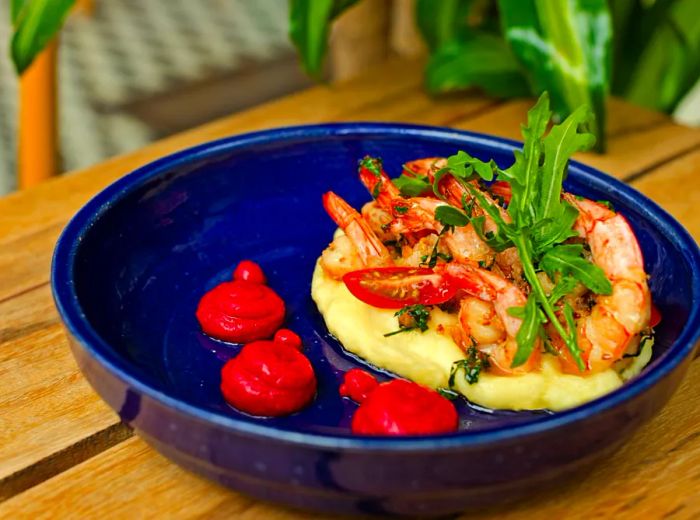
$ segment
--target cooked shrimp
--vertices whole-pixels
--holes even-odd
[[[430,178],[431,182],[434,175],[437,171],[447,166],[447,159],[442,157],[431,157],[429,158],[424,158],[411,161],[404,164],[404,172],[408,175],[413,174],[427,176]]]
[[[564,194],[564,199],[578,209],[579,215],[574,228],[590,245],[592,261],[601,268],[613,286],[612,295],[598,295],[589,314],[577,319],[577,340],[588,372],[597,372],[608,368],[623,355],[637,335],[649,326],[651,297],[647,282],[647,275],[644,270],[642,253],[633,231],[625,218],[604,206],[587,199],[579,199],[570,194]],[[562,348],[562,368],[570,372],[579,372],[566,350]]]
[[[333,192],[327,192],[323,197],[323,204],[326,211],[345,234],[336,237],[330,245],[322,252],[321,264],[325,271],[334,278],[339,279],[348,272],[366,267],[384,266],[393,264],[390,253],[361,215],[344,200]]]
[[[429,230],[436,233],[441,233],[444,226],[434,218],[437,208],[447,204],[436,199],[423,197],[413,197],[394,204],[394,219],[390,226],[392,231],[396,233],[417,232],[423,230]],[[490,265],[494,259],[494,251],[479,237],[472,224],[456,227],[442,235],[441,240],[447,248],[455,261],[463,263],[477,263],[481,262]]]
[[[459,262],[460,258],[471,258],[490,266],[494,261],[503,274],[520,285],[524,285],[521,262],[515,248],[510,248],[498,253],[493,252],[489,246],[483,242],[471,225],[463,227],[464,233],[459,237],[460,243],[451,245],[458,250],[452,253]],[[493,220],[483,209],[470,191],[453,176],[449,175],[442,178],[439,183],[438,190],[446,201],[453,206],[463,209],[464,204],[473,203],[471,216],[475,217],[484,216],[484,233],[497,232],[497,225]],[[431,183],[435,180],[434,176],[437,171],[447,165],[447,159],[434,157],[409,162],[405,164],[406,169],[418,174],[426,175]],[[469,185],[474,189],[479,191],[487,203],[497,208],[501,216],[506,222],[510,222],[510,217],[505,209],[498,205],[489,193],[482,190],[477,181],[469,181]],[[505,184],[510,188],[506,183],[496,183],[500,187]]]
[[[393,219],[391,212],[382,207],[377,201],[370,201],[363,205],[361,212],[362,216],[369,225],[378,238],[383,242],[397,241],[400,238],[390,231],[389,226]]]
[[[516,336],[523,321],[509,314],[508,310],[512,307],[521,307],[526,304],[527,298],[524,293],[509,281],[487,270],[469,265],[450,263],[441,268],[452,278],[458,280],[464,290],[472,296],[461,299],[459,317],[463,342],[469,344],[473,341],[478,349],[489,356],[490,370],[504,375],[521,374],[538,368],[541,356],[539,345],[536,346],[526,363],[516,368],[511,367],[517,348]]]
[[[361,162],[358,172],[360,179],[381,207],[385,208],[390,208],[393,199],[401,197],[401,193],[383,169],[380,162],[378,160],[367,157]],[[366,166],[367,161],[372,163],[372,169]]]

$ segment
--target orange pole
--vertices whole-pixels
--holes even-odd
[[[94,0],[76,0],[75,7],[76,11],[81,11],[89,16],[94,14],[95,7]]]
[[[20,77],[20,99],[18,149],[18,164],[19,186],[22,189],[33,186],[53,176],[58,173],[57,114],[57,84],[56,75],[57,53],[57,39],[55,38],[36,58],[32,64]]]

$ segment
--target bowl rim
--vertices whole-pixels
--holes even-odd
[[[568,171],[607,188],[613,200],[622,198],[636,203],[640,212],[654,225],[663,229],[676,246],[684,250],[692,276],[690,315],[678,337],[664,354],[664,363],[657,363],[641,375],[613,391],[590,402],[525,423],[476,431],[460,431],[449,434],[414,437],[381,437],[312,433],[280,429],[261,423],[250,423],[184,402],[140,380],[128,371],[128,366],[117,359],[110,359],[110,348],[88,322],[78,300],[73,277],[74,261],[83,238],[93,225],[121,198],[156,176],[189,162],[256,145],[342,136],[414,137],[461,142],[465,145],[480,145],[490,149],[509,152],[522,146],[521,142],[491,135],[443,127],[397,123],[354,122],[350,123],[329,123],[280,127],[229,136],[190,147],[147,163],[113,182],[90,199],[69,221],[56,243],[51,268],[51,287],[57,309],[68,332],[88,355],[130,388],[162,405],[195,420],[230,430],[234,433],[304,446],[339,449],[349,451],[431,451],[478,446],[546,432],[610,410],[643,393],[669,374],[691,354],[700,338],[700,278],[694,266],[700,266],[700,249],[688,231],[666,211],[644,195],[625,183],[578,161],[571,160]]]

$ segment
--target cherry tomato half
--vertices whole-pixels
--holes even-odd
[[[443,303],[452,298],[458,289],[453,284],[449,283],[448,279],[428,268],[398,267],[385,267],[359,270],[348,273],[343,276],[343,280],[348,289],[355,297],[372,306],[380,308],[397,309],[414,304],[433,305]]]
[[[650,320],[649,326],[653,328],[657,326],[661,321],[662,317],[660,311],[652,301],[651,305]]]

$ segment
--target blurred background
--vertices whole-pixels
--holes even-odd
[[[595,105],[610,91],[640,105],[667,112],[684,125],[700,125],[700,0],[592,0],[588,3],[562,0],[289,0],[221,0],[0,0],[0,100],[0,195],[18,188],[22,174],[18,158],[20,123],[45,128],[46,109],[38,97],[54,90],[58,111],[55,173],[76,170],[143,146],[149,142],[320,82],[343,81],[389,58],[417,59],[426,65],[426,88],[435,95],[478,87],[499,98],[530,95],[545,88],[563,91],[559,103],[562,116],[580,101]],[[47,49],[47,41],[62,26],[56,64],[58,81],[50,86],[46,75],[28,87],[19,81],[18,62],[24,61],[23,79]],[[24,135],[32,162],[37,155],[53,153],[32,131]],[[559,62],[573,63],[582,55],[578,79]],[[527,28],[540,47],[524,47],[522,35]],[[35,6],[39,30],[27,35]],[[553,29],[565,26],[567,19],[580,25],[567,32]],[[545,48],[554,49],[550,55],[532,54]],[[19,116],[21,103],[28,115]],[[330,39],[328,61],[323,59]],[[578,24],[586,15],[589,25]]]

